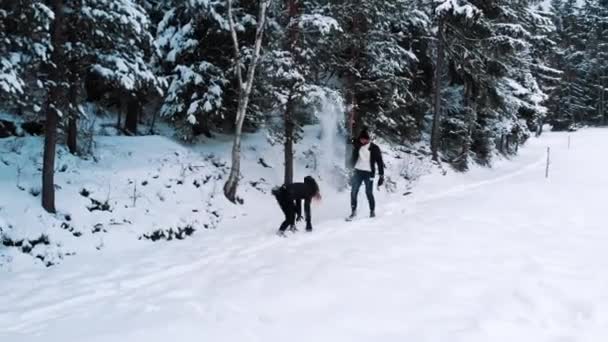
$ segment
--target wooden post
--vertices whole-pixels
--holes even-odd
[[[137,183],[134,179],[134,183],[133,200],[133,208],[137,207],[136,206],[137,194],[136,186],[137,188]]]
[[[547,147],[547,155],[546,166],[546,170],[545,177],[548,178],[549,176],[550,157],[550,147]]]

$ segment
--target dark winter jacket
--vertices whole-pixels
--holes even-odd
[[[382,154],[380,148],[374,143],[371,142],[365,146],[369,148],[370,154],[370,158],[372,177],[374,177],[376,172],[376,164],[378,167],[378,172],[381,177],[385,176],[384,175],[384,163],[382,158]],[[359,151],[362,146],[359,141],[353,141],[353,151],[351,159],[351,167],[355,166],[358,160],[359,156]]]
[[[293,184],[284,185],[272,191],[279,201],[295,201],[296,214],[298,218],[302,216],[302,200],[304,200],[304,205],[307,223],[311,222],[311,214],[310,210],[312,198],[317,194],[318,190],[316,183],[312,184],[302,183],[291,183]]]

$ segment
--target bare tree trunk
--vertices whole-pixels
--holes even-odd
[[[77,126],[78,114],[79,116],[78,110],[76,106],[77,99],[76,80],[71,78],[71,83],[69,86],[69,91],[70,111],[68,121],[68,128],[67,143],[70,153],[76,155],[78,152],[77,143],[77,139],[78,131]]]
[[[46,121],[45,136],[43,158],[42,183],[42,206],[48,213],[56,213],[55,204],[54,169],[55,163],[59,99],[61,98],[59,82],[60,78],[59,68],[63,63],[62,59],[63,49],[63,35],[62,31],[63,27],[63,5],[62,0],[53,0],[52,7],[55,17],[51,39],[53,50],[51,57],[53,64],[51,67],[50,76],[52,83],[49,92],[46,108]]]
[[[119,135],[122,130],[121,121],[122,113],[126,113],[127,109],[127,103],[122,94],[119,94],[119,109],[117,117],[117,124],[116,129]]]
[[[293,183],[294,171],[294,148],[294,130],[295,126],[294,119],[294,94],[297,84],[293,84],[291,89],[286,108],[284,118],[285,133],[284,152],[284,184],[289,184]],[[286,0],[288,9],[288,47],[295,60],[297,42],[299,31],[299,26],[297,21],[299,16],[299,0]]]
[[[127,101],[128,101],[126,108],[127,110],[125,118],[125,132],[129,135],[137,135],[137,130],[140,106],[139,102],[136,96],[129,96]]]
[[[294,166],[293,159],[294,155],[293,146],[294,137],[293,136],[294,132],[293,109],[293,100],[290,95],[287,105],[285,113],[285,131],[284,154],[284,184],[289,184],[293,183],[294,171]]]
[[[238,186],[240,174],[240,158],[242,129],[254,80],[255,72],[260,53],[263,36],[266,17],[266,11],[271,0],[264,0],[259,4],[259,9],[254,48],[252,59],[247,69],[247,79],[243,81],[241,66],[240,50],[232,10],[232,0],[228,0],[228,16],[234,50],[239,90],[239,94],[237,110],[235,135],[232,152],[232,165],[230,174],[228,179],[224,186],[224,194],[231,202],[236,203],[236,194]]]
[[[461,160],[462,160],[461,165],[462,169],[464,170],[468,169],[469,164],[468,156],[470,152],[472,143],[474,127],[476,122],[476,117],[475,108],[473,108],[474,99],[473,98],[472,80],[467,76],[465,76],[464,85],[464,107],[467,112],[467,118],[468,122],[467,133],[463,146]]]
[[[150,127],[149,134],[155,134],[155,131],[154,131],[157,118],[157,117],[159,110],[154,109],[152,120]]]
[[[441,82],[444,59],[444,53],[445,45],[444,47],[443,25],[444,27],[443,19],[441,19],[438,28],[437,57],[435,74],[434,97],[434,111],[431,138],[431,148],[433,160],[438,161],[438,153],[440,137],[440,127],[441,105],[441,100],[442,82]]]
[[[605,91],[604,80],[603,71],[602,74],[600,78],[600,96],[599,113],[599,117],[600,115],[602,125],[605,126],[607,122],[606,118],[605,109]]]
[[[543,131],[544,120],[541,118],[540,117],[537,121],[537,127],[535,136],[538,137],[540,137],[542,135]]]
[[[77,131],[78,133],[77,124],[77,118],[72,116],[69,118],[68,125],[68,137],[67,142],[68,148],[71,154],[76,155],[78,154],[77,139]]]
[[[346,168],[349,169],[353,167],[352,163],[353,145],[353,139],[355,139],[355,130],[357,103],[356,98],[354,76],[350,75],[348,84],[349,90],[348,95],[349,101],[348,110],[346,114],[347,133],[346,140],[345,163]]]
[[[351,169],[352,167],[353,142],[355,138],[357,122],[358,118],[357,113],[358,106],[356,92],[356,85],[355,76],[353,71],[349,71],[347,78],[347,85],[348,109],[345,121],[347,126],[345,152],[345,165],[346,169]],[[362,49],[357,39],[353,39],[351,49],[350,61],[352,64],[352,68],[356,68],[357,60]],[[356,14],[352,17],[352,24],[351,33],[355,38],[361,31],[360,15]]]

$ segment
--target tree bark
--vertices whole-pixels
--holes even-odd
[[[604,80],[603,71],[602,74],[600,78],[600,94],[599,115],[601,119],[602,126],[606,126],[607,120],[605,110],[605,91]]]
[[[442,84],[441,80],[444,61],[444,53],[445,45],[444,47],[443,25],[444,27],[443,19],[440,19],[437,36],[437,57],[435,74],[434,97],[434,111],[431,138],[431,151],[433,160],[438,161],[438,153],[440,137],[441,109],[441,98]]]
[[[117,114],[117,124],[116,129],[119,135],[122,130],[122,128],[121,121],[122,113],[126,113],[127,109],[127,100],[123,98],[123,95],[119,94],[119,107],[120,107]]]
[[[347,133],[346,137],[345,156],[345,167],[350,170],[353,166],[352,164],[353,142],[354,138],[355,140],[356,118],[357,102],[356,98],[354,76],[349,76],[348,86],[349,88],[348,96],[349,102],[348,110],[346,114]]]
[[[236,194],[238,186],[240,174],[240,158],[242,129],[254,80],[256,66],[257,66],[260,53],[264,30],[266,15],[266,11],[269,5],[270,0],[264,0],[259,6],[258,21],[256,31],[254,49],[252,59],[247,70],[247,77],[244,83],[242,76],[240,51],[237,34],[234,22],[232,10],[232,0],[228,0],[228,16],[234,50],[239,90],[239,94],[236,120],[235,135],[232,152],[232,165],[229,177],[224,186],[224,194],[231,202],[236,203]]]
[[[68,119],[68,128],[67,143],[70,153],[74,155],[78,154],[77,141],[78,130],[77,126],[77,122],[79,113],[76,105],[77,99],[76,80],[71,79],[72,82],[69,86],[69,99],[71,108]]]
[[[285,137],[284,148],[284,184],[289,184],[293,183],[294,173],[294,148],[294,130],[295,126],[294,119],[294,93],[298,84],[292,84],[284,116]],[[297,20],[299,16],[299,0],[286,0],[288,9],[288,48],[294,58],[294,62],[296,59],[296,50],[299,28]]]
[[[136,96],[129,96],[127,105],[127,109],[125,119],[125,132],[129,135],[137,135],[137,128],[138,124],[139,114],[140,107],[139,102]]]
[[[294,137],[293,104],[293,100],[290,95],[287,105],[285,113],[285,132],[284,155],[284,184],[289,184],[293,183],[294,171],[294,164],[293,160],[294,154],[293,145]]]
[[[462,161],[460,166],[461,166],[463,170],[467,170],[469,165],[467,164],[469,163],[468,156],[471,150],[472,141],[473,137],[474,126],[476,121],[476,115],[475,110],[473,105],[474,103],[473,94],[472,81],[468,75],[465,75],[464,78],[464,102],[463,100],[464,107],[467,112],[467,123],[468,121],[467,134],[463,146],[461,159]]]
[[[77,131],[78,133],[77,124],[77,118],[72,116],[69,118],[68,125],[68,137],[67,142],[68,148],[71,154],[76,155],[78,154],[77,139]]]
[[[56,213],[55,204],[54,169],[55,163],[59,99],[61,98],[60,90],[60,84],[61,79],[59,70],[63,62],[62,58],[63,50],[63,5],[62,0],[53,0],[52,5],[52,9],[55,15],[51,40],[53,47],[51,58],[53,64],[51,67],[49,78],[52,83],[49,92],[46,108],[46,123],[44,147],[43,158],[42,183],[42,206],[48,213]]]
[[[357,110],[358,106],[356,94],[356,80],[354,71],[349,71],[347,78],[347,84],[348,110],[345,118],[347,134],[346,133],[345,152],[345,166],[347,170],[352,168],[353,141],[355,138],[358,117],[357,116]],[[360,51],[363,50],[357,39],[357,35],[361,33],[361,23],[359,14],[355,14],[352,18],[352,25],[351,30],[352,36],[356,38],[352,40],[350,62],[352,66],[355,70]]]

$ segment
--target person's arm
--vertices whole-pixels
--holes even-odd
[[[296,220],[299,221],[302,217],[301,199],[298,198],[296,201]]]
[[[306,218],[307,228],[310,228],[311,226],[311,219],[312,221],[311,212],[311,197],[310,199],[309,197],[305,199],[305,210]]]
[[[381,151],[379,147],[376,144],[375,148],[376,152],[376,161],[378,168],[379,175],[380,177],[384,177],[384,164]]]
[[[376,144],[374,149],[375,151],[375,163],[377,164],[379,177],[378,184],[378,188],[380,188],[384,183],[384,164],[381,151],[379,147]]]

